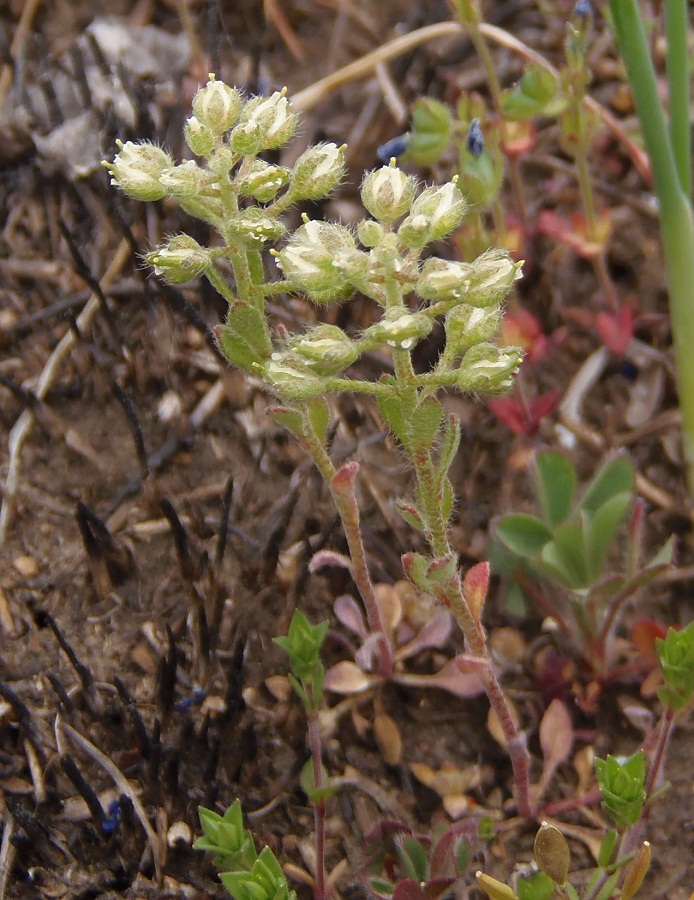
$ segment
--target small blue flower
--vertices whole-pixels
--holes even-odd
[[[107,834],[112,834],[117,828],[121,820],[121,809],[119,800],[115,799],[108,805],[107,814],[102,823],[102,830]]]
[[[572,18],[583,20],[591,18],[593,14],[593,8],[590,0],[577,0],[573,11]]]
[[[473,157],[479,157],[482,153],[484,149],[484,137],[481,128],[479,118],[474,118],[470,124],[466,141],[467,150]]]
[[[409,146],[410,142],[410,133],[404,133],[388,141],[379,147],[377,151],[377,155],[380,161],[387,165],[391,158],[397,158],[405,153]]]

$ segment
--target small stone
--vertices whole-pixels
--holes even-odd
[[[38,572],[38,565],[35,559],[28,555],[20,555],[14,559],[13,563],[14,567],[23,577],[28,578],[36,576]]]

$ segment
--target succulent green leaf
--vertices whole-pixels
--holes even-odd
[[[536,490],[545,520],[551,528],[560,524],[568,517],[573,501],[576,484],[576,475],[574,467],[568,458],[561,453],[553,451],[544,451],[537,454],[535,461]]]
[[[559,85],[557,77],[543,66],[537,65],[528,68],[519,82],[514,88],[502,92],[500,103],[503,116],[512,121],[527,121],[542,115],[547,116],[556,115],[562,108],[566,101],[558,91]]]
[[[544,522],[534,516],[523,514],[510,514],[502,517],[496,524],[495,531],[497,537],[506,548],[519,556],[529,559],[539,556],[546,545],[552,540],[553,532]]]
[[[669,627],[665,639],[656,639],[656,650],[665,682],[664,686],[659,689],[659,697],[664,704],[674,709],[681,709],[689,703],[694,693],[694,620],[688,626],[679,631]]]
[[[617,494],[629,493],[633,490],[634,482],[634,469],[626,456],[618,456],[611,460],[603,467],[585,493],[581,502],[581,508],[590,514],[596,513],[597,509]]]

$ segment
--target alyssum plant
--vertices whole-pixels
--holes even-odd
[[[245,100],[241,92],[211,78],[197,93],[184,132],[189,149],[200,159],[177,164],[163,149],[151,144],[125,143],[108,167],[114,183],[132,198],[145,201],[173,199],[188,213],[210,224],[219,238],[213,247],[203,247],[187,234],[175,235],[146,257],[157,273],[174,284],[204,276],[229,303],[227,321],[215,330],[220,347],[230,363],[262,380],[281,403],[268,412],[292,433],[311,456],[328,487],[340,514],[350,551],[352,574],[368,614],[372,668],[386,678],[393,672],[393,651],[370,577],[362,538],[356,494],[357,462],[334,467],[326,443],[330,413],[326,394],[345,392],[373,395],[387,424],[407,456],[416,478],[415,497],[397,502],[403,518],[427,538],[430,554],[408,553],[402,562],[415,587],[433,596],[453,612],[465,633],[466,653],[460,664],[477,674],[500,721],[513,766],[516,804],[522,817],[531,817],[528,749],[491,663],[481,616],[487,585],[483,572],[464,587],[447,529],[454,502],[448,471],[461,440],[457,417],[446,415],[436,396],[444,387],[487,396],[507,391],[520,362],[521,350],[491,343],[502,318],[501,303],[521,271],[505,252],[490,250],[470,264],[429,255],[426,248],[450,234],[461,223],[467,204],[454,182],[418,190],[417,181],[391,164],[365,175],[360,197],[371,216],[354,228],[307,218],[289,235],[282,216],[294,203],[326,197],[343,179],[345,148],[328,142],[307,148],[291,169],[262,161],[261,154],[285,146],[298,124],[284,91]],[[320,306],[345,300],[357,291],[373,300],[381,310],[380,318],[358,335],[349,335],[335,325],[321,324],[293,335],[280,326],[271,329],[265,302],[274,295],[298,291]],[[413,365],[412,351],[431,333],[436,321],[442,321],[446,343],[434,367],[420,374]],[[366,351],[388,352],[393,370],[370,382],[348,373]],[[283,239],[281,250],[270,249],[282,276],[267,279],[268,246]]]

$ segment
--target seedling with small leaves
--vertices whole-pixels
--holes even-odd
[[[576,502],[577,476],[572,463],[562,453],[541,450],[535,457],[535,490],[542,512],[542,517],[526,514],[507,514],[495,522],[494,535],[502,552],[494,554],[498,571],[517,571],[521,584],[528,584],[528,577],[548,582],[553,586],[552,600],[545,591],[540,596],[541,601],[571,637],[576,647],[596,672],[608,671],[613,662],[612,640],[624,605],[642,588],[651,582],[673,562],[674,545],[672,539],[647,563],[641,561],[644,521],[643,503],[633,504],[634,471],[626,456],[618,456],[607,461],[580,498]],[[634,504],[623,572],[616,575],[608,571],[618,531]],[[556,601],[556,588],[560,588],[569,603],[565,610]]]
[[[279,863],[270,848],[266,846],[258,855],[251,832],[244,828],[240,801],[236,800],[222,816],[209,809],[200,808],[199,813],[203,836],[195,842],[194,848],[215,853],[214,862],[220,873],[220,879],[235,900],[295,900],[297,894],[289,889],[286,878]]]

